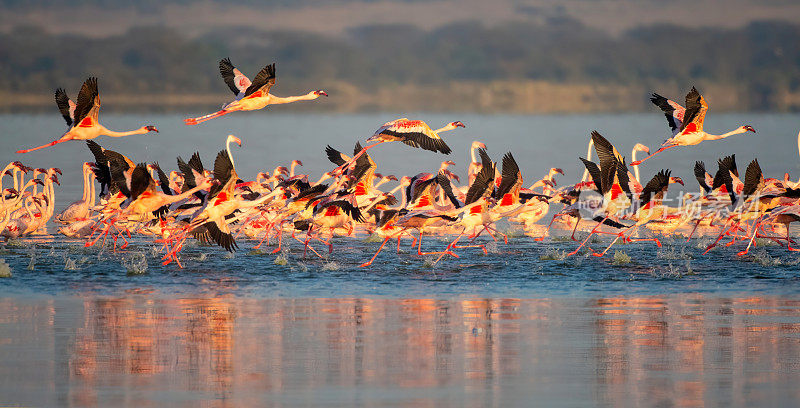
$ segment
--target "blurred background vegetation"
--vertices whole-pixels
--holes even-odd
[[[770,3],[778,15],[750,13],[765,20],[743,18],[734,24],[723,19],[711,24],[692,14],[695,19],[649,18],[648,1],[599,0],[557,3],[505,0],[495,16],[485,16],[486,8],[459,10],[457,18],[419,19],[400,18],[409,7],[418,12],[436,12],[451,2],[419,0],[366,1],[342,0],[331,3],[315,0],[240,1],[233,12],[222,2],[181,0],[129,2],[118,0],[79,0],[67,2],[52,0],[0,0],[0,111],[51,109],[53,89],[63,86],[74,99],[82,81],[89,75],[99,76],[104,109],[184,110],[198,106],[215,107],[232,98],[217,69],[218,59],[228,56],[250,78],[267,63],[277,61],[278,82],[272,93],[284,96],[323,88],[332,95],[325,103],[292,105],[290,109],[341,111],[392,111],[563,112],[624,111],[651,109],[647,97],[653,90],[680,101],[691,86],[696,84],[716,110],[800,111],[800,22],[791,20],[800,16],[779,13],[800,10],[791,2],[705,2],[707,7],[740,7],[735,15]],[[632,15],[618,20],[597,10],[598,22],[586,13],[601,5],[631,8]],[[325,28],[325,11],[332,13],[342,8],[354,12],[352,18],[339,19],[331,13],[332,26]],[[677,10],[703,3],[676,1],[671,6]],[[228,16],[256,17],[238,22]]]

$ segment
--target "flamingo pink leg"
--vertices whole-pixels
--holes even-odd
[[[234,110],[230,110],[222,109],[222,110],[206,115],[200,117],[194,118],[189,118],[184,120],[186,125],[196,125],[203,122],[219,117],[223,116],[233,111]]]
[[[28,149],[19,150],[15,153],[21,154],[28,153],[37,150],[53,146],[59,143],[65,142],[70,140],[74,140],[70,137],[63,137],[59,139],[44,145]]]
[[[679,146],[678,144],[672,144],[674,145],[670,145],[662,147],[652,154],[640,160],[633,162],[629,165],[634,166],[635,166],[639,165],[648,159],[663,151],[668,149],[671,148]]]

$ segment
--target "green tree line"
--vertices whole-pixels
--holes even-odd
[[[777,105],[775,95],[800,92],[800,25],[762,20],[737,29],[690,28],[666,25],[639,28],[615,37],[587,27],[570,18],[557,18],[545,24],[518,23],[487,27],[476,22],[455,23],[429,32],[405,25],[364,27],[353,30],[345,37],[331,37],[311,33],[244,29],[225,29],[190,39],[164,27],[136,27],[123,35],[100,38],[51,34],[39,27],[20,27],[0,35],[0,93],[20,94],[51,93],[56,87],[64,87],[73,95],[88,74],[101,77],[101,91],[123,94],[215,94],[227,90],[217,71],[217,60],[227,56],[246,74],[251,76],[269,62],[277,61],[279,94],[346,84],[368,94],[382,88],[408,85],[436,87],[460,82],[475,83],[498,81],[544,81],[556,84],[574,83],[629,86],[658,90],[668,84],[681,90],[702,82],[730,85],[745,94],[742,109],[786,109]]]

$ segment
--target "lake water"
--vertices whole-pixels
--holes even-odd
[[[415,406],[702,406],[788,406],[800,398],[800,257],[775,245],[762,245],[745,257],[737,257],[739,245],[700,255],[710,239],[665,239],[660,249],[647,242],[618,247],[625,256],[562,258],[576,244],[557,240],[538,242],[513,231],[508,244],[489,243],[489,255],[467,249],[435,266],[403,245],[402,254],[388,247],[369,270],[357,268],[377,249],[378,243],[360,238],[334,238],[334,252],[328,259],[303,258],[301,245],[290,242],[282,254],[251,250],[255,242],[240,241],[240,252],[230,255],[217,248],[189,244],[182,256],[183,269],[161,265],[159,247],[140,237],[123,251],[83,247],[83,241],[44,236],[11,242],[0,249],[11,276],[0,281],[0,405],[37,406]],[[243,139],[243,148],[234,147],[235,165],[244,179],[299,158],[314,178],[331,167],[322,153],[326,143],[345,151],[370,135],[381,123],[401,115],[290,115],[264,112],[229,116],[194,127],[183,126],[178,115],[101,115],[108,128],[126,129],[154,123],[161,134],[97,140],[101,145],[127,154],[136,161],[159,161],[164,169],[174,169],[174,157],[200,151],[208,168],[229,132]],[[596,128],[625,153],[638,140],[654,148],[667,134],[661,114],[635,115],[517,116],[449,115],[402,115],[427,120],[432,126],[458,119],[468,126],[443,135],[454,151],[455,170],[464,176],[471,140],[483,140],[497,160],[508,150],[513,151],[528,185],[556,165],[566,170],[561,185],[580,178],[579,156],[585,155],[589,131]],[[740,169],[757,156],[767,177],[800,176],[796,139],[800,124],[798,115],[718,114],[710,113],[706,130],[720,134],[740,124],[751,124],[759,132],[668,151],[642,165],[643,177],[650,177],[658,168],[670,168],[695,189],[690,166],[703,159],[712,170],[719,155],[736,153]],[[71,142],[20,157],[13,150],[46,143],[62,133],[61,117],[54,115],[2,115],[0,161],[22,160],[27,166],[63,168],[62,186],[57,189],[57,209],[80,197],[80,165],[94,159],[82,142]],[[391,143],[373,150],[379,172],[401,176],[436,170],[443,156]],[[444,248],[446,239],[426,238],[423,247]]]

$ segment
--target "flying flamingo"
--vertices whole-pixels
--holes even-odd
[[[98,122],[98,116],[100,108],[100,101],[96,77],[90,77],[84,83],[78,95],[77,103],[73,105],[63,89],[59,88],[55,94],[56,101],[69,129],[58,139],[52,142],[35,148],[20,150],[16,152],[21,154],[48,147],[71,140],[82,140],[93,139],[102,135],[113,137],[119,137],[157,132],[156,127],[149,125],[133,130],[120,132],[109,130]]]
[[[312,91],[305,95],[285,97],[279,97],[268,93],[276,81],[275,63],[267,65],[257,74],[252,82],[236,68],[232,64],[229,58],[223,58],[219,64],[220,73],[224,80],[236,97],[233,101],[225,104],[221,110],[201,117],[184,119],[187,125],[195,125],[224,115],[236,111],[248,111],[261,109],[269,105],[284,104],[300,101],[316,99],[320,96],[329,96],[324,90]]]
[[[600,162],[599,166],[591,161],[581,158],[590,174],[597,192],[603,196],[601,207],[595,211],[593,219],[598,223],[582,243],[572,252],[566,256],[574,255],[589,241],[590,237],[599,231],[600,225],[609,225],[615,228],[620,228],[625,226],[610,220],[615,214],[629,207],[631,203],[632,194],[629,188],[628,172],[623,159],[615,147],[596,131],[592,131],[592,137],[596,152]]]
[[[635,231],[635,228],[645,224],[652,220],[662,218],[668,212],[662,204],[664,196],[670,183],[670,170],[662,170],[653,177],[642,190],[639,196],[639,206],[634,216],[636,223],[626,228],[625,230],[618,233],[616,238],[611,242],[605,250],[600,253],[593,253],[594,256],[602,257],[614,244],[621,237],[623,242],[640,241],[654,241],[658,247],[662,247],[660,241],[656,238],[645,238],[633,239],[624,235],[627,231]]]
[[[439,135],[439,133],[452,130],[460,127],[466,127],[463,123],[459,121],[451,122],[443,127],[433,131],[426,123],[420,120],[410,120],[406,118],[401,118],[386,123],[379,128],[371,137],[366,140],[368,142],[376,141],[376,143],[366,146],[351,159],[337,168],[333,172],[338,173],[348,168],[363,154],[368,150],[385,142],[400,141],[410,146],[444,154],[450,154],[451,150]]]
[[[694,86],[686,97],[686,108],[654,92],[651,101],[663,111],[673,132],[673,136],[665,141],[657,151],[641,160],[632,162],[631,165],[636,166],[653,156],[667,149],[678,146],[687,146],[696,145],[706,140],[718,140],[734,135],[749,132],[755,132],[754,128],[748,125],[744,125],[724,134],[716,135],[706,133],[703,129],[704,120],[708,107],[707,103]]]

